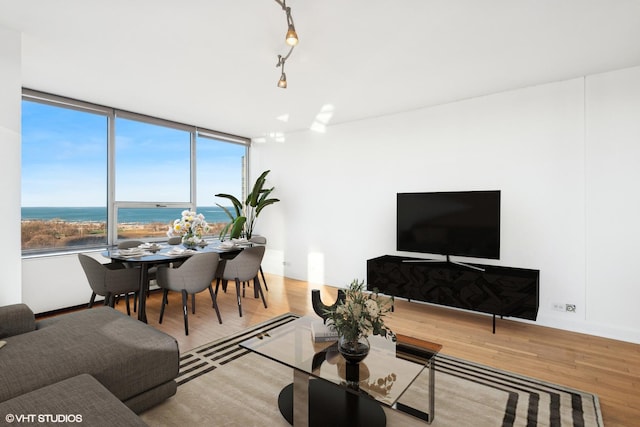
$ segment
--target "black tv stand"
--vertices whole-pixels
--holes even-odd
[[[386,255],[367,260],[367,289],[372,290],[376,287],[382,294],[489,314],[493,316],[493,329],[495,333],[495,317],[514,317],[536,321],[539,304],[539,270],[472,264],[465,264],[453,262],[448,259],[442,261]]]
[[[479,271],[484,271],[486,270],[482,267],[466,263],[451,260],[449,255],[446,255],[446,258],[444,262],[453,264],[465,267]],[[443,262],[442,260],[430,259],[416,259],[410,258],[412,259],[406,259],[401,262],[414,263],[419,263],[423,262],[428,263],[436,263]]]

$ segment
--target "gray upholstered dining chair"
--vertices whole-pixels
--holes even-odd
[[[117,249],[129,249],[137,247],[145,242],[138,240],[123,240],[117,244]],[[148,280],[156,280],[156,267],[152,267],[148,269]],[[119,261],[123,266],[127,268],[139,268],[139,267],[125,261]],[[134,312],[136,311],[137,305],[137,298],[138,294],[136,292],[134,295]],[[128,301],[127,300],[127,309],[129,313]]]
[[[217,303],[216,296],[213,291],[212,283],[215,278],[216,273],[220,259],[217,253],[211,252],[209,253],[202,253],[193,255],[176,268],[171,268],[167,266],[159,266],[156,275],[158,286],[163,289],[163,296],[160,314],[159,323],[162,323],[165,306],[168,301],[168,291],[180,292],[182,295],[182,302],[185,332],[188,336],[188,295],[192,294],[192,312],[195,313],[195,294],[203,291],[208,288],[219,323],[223,323]]]
[[[257,245],[261,245],[266,246],[267,242],[267,241],[266,237],[262,236],[252,236],[249,240],[252,244]],[[268,291],[268,287],[262,268],[260,264],[259,271],[259,272],[262,278],[262,282],[264,285],[265,290]]]
[[[136,240],[125,240],[118,243],[117,246],[118,249],[128,249],[136,247],[137,247],[145,242],[137,240]]]
[[[229,280],[235,281],[236,287],[236,295],[240,317],[242,317],[242,310],[240,290],[241,283],[253,280],[254,286],[254,291],[262,297],[263,306],[267,309],[267,305],[258,276],[258,272],[264,255],[265,250],[265,246],[252,246],[241,251],[236,257],[225,262],[224,269],[221,277],[223,289],[226,289]],[[216,282],[216,293],[217,293],[220,282]]]
[[[170,245],[178,245],[182,243],[182,237],[180,236],[171,236],[173,237],[169,237],[167,243]]]
[[[114,308],[116,298],[125,294],[127,310],[127,314],[130,314],[129,297],[129,293],[137,293],[140,288],[140,275],[138,270],[125,268],[121,263],[111,263],[103,264],[91,257],[84,254],[77,254],[90,286],[93,291],[87,308],[92,308],[97,295],[105,297],[104,304]]]

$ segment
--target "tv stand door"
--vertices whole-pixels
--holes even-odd
[[[534,270],[473,264],[469,265],[480,269],[444,262],[420,262],[420,259],[386,255],[378,258],[367,260],[367,287],[370,291],[375,288],[387,295],[452,307],[502,316],[536,320],[539,304],[539,270]]]

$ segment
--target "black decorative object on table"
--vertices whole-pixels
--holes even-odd
[[[311,294],[312,304],[315,313],[322,318],[325,322],[328,317],[327,311],[335,308],[340,302],[344,302],[346,295],[342,289],[338,289],[338,293],[336,301],[332,305],[328,306],[321,301],[320,290],[316,289],[313,289]]]
[[[361,336],[354,340],[345,339],[345,336],[340,336],[338,343],[338,349],[340,353],[344,358],[348,365],[353,364],[357,364],[366,358],[370,350],[370,344],[368,340],[365,336]]]

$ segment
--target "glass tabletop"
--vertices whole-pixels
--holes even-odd
[[[423,371],[431,364],[441,345],[400,336],[397,342],[377,336],[370,336],[371,349],[367,357],[359,364],[358,383],[359,392],[364,394],[388,406],[392,407]],[[314,377],[340,385],[347,385],[347,363],[338,351],[336,342],[314,342],[311,330],[312,322],[323,322],[319,317],[302,317],[243,342],[241,346],[268,358]]]

